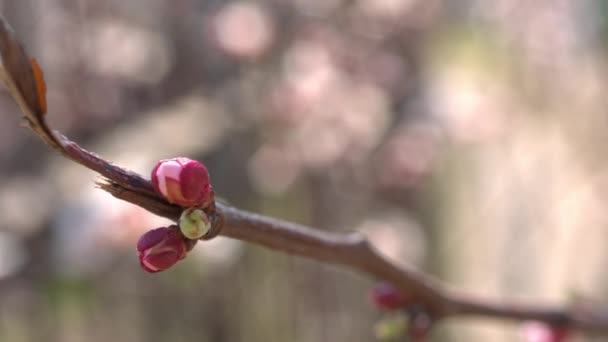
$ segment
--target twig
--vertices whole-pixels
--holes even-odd
[[[405,292],[412,295],[437,319],[459,316],[476,316],[491,317],[516,321],[535,320],[558,326],[570,327],[588,331],[608,333],[608,310],[597,310],[586,307],[575,307],[571,309],[535,304],[498,303],[490,300],[472,297],[449,289],[430,276],[412,269],[400,267],[383,258],[368,242],[363,236],[357,233],[347,234],[335,234],[281,220],[252,213],[218,203],[216,211],[224,216],[224,225],[220,235],[265,246],[271,249],[328,263],[343,265],[365,274],[393,283]],[[165,203],[151,202],[148,197],[138,195],[133,191],[122,188],[113,181],[100,184],[101,188],[109,192],[114,196],[142,207],[154,213],[174,220],[178,219],[181,209]]]
[[[211,208],[212,230],[203,239],[211,238],[217,234],[261,245],[279,251],[328,263],[342,265],[365,274],[390,282],[412,297],[436,320],[452,317],[473,316],[491,317],[515,321],[536,320],[552,325],[579,329],[591,332],[608,333],[608,310],[600,310],[585,306],[575,306],[570,309],[532,304],[508,304],[472,297],[451,290],[434,278],[413,268],[397,266],[380,255],[360,233],[340,234],[326,232],[313,228],[248,212],[219,203]],[[155,193],[149,180],[131,171],[121,168],[82,148],[59,133],[51,130],[45,120],[44,84],[41,73],[36,64],[30,60],[4,20],[0,16],[0,53],[2,64],[0,68],[0,76],[21,108],[31,130],[52,148],[71,160],[99,173],[106,179],[98,183],[99,187],[120,199],[130,202],[158,215],[177,221],[182,209],[169,203]]]

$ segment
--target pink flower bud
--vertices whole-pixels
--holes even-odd
[[[370,296],[372,301],[378,308],[386,310],[394,310],[402,308],[411,302],[411,298],[410,298],[403,294],[403,292],[390,283],[381,282],[376,285],[373,289]]]
[[[171,203],[184,207],[203,206],[208,199],[211,191],[209,173],[205,166],[200,162],[186,158],[181,157],[179,158],[168,159],[159,161],[152,172],[152,182],[156,192],[160,194]]]
[[[137,244],[138,255],[141,266],[145,271],[153,273],[165,270],[169,268],[180,260],[186,257],[186,242],[176,226],[158,228],[147,232],[141,236]]]
[[[523,324],[522,329],[522,336],[524,341],[529,342],[562,342],[566,341],[570,334],[570,330],[565,327],[555,326],[548,325],[544,323],[534,321],[530,321]]]

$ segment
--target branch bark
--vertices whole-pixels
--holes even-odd
[[[534,320],[557,326],[580,329],[590,332],[608,333],[608,309],[582,305],[565,308],[527,303],[522,304],[504,303],[474,297],[452,290],[431,276],[409,267],[401,267],[382,257],[360,233],[336,234],[293,223],[248,212],[218,203],[209,208],[213,229],[201,239],[209,239],[219,234],[228,237],[257,244],[279,251],[328,263],[345,266],[361,273],[390,282],[414,298],[436,320],[452,317],[480,316],[519,321]],[[102,175],[106,179],[96,184],[117,198],[130,202],[158,215],[177,221],[183,208],[171,204],[155,193],[149,180],[134,172],[121,168],[82,148],[59,133],[51,130],[45,120],[46,102],[44,98],[44,83],[41,72],[35,62],[29,58],[5,21],[0,16],[0,76],[19,105],[31,130],[49,146],[67,158]]]

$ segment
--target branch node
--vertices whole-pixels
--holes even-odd
[[[205,241],[210,240],[218,236],[222,232],[225,222],[225,217],[223,213],[215,208],[214,204],[213,210],[210,216],[211,224],[211,229],[204,235],[199,239]]]

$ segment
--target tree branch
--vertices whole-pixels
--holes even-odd
[[[592,332],[608,333],[608,310],[581,306],[570,309],[537,304],[500,303],[485,299],[477,298],[451,290],[438,282],[435,278],[410,268],[400,267],[381,256],[360,233],[342,234],[329,233],[313,228],[252,213],[219,203],[217,203],[216,214],[223,216],[223,225],[220,235],[264,246],[279,251],[328,263],[346,266],[361,273],[393,283],[405,292],[414,296],[419,304],[424,306],[435,319],[469,316],[491,317],[515,321],[523,321],[534,320],[557,326],[569,327]],[[161,216],[177,221],[182,209],[164,202],[151,199],[124,188],[109,179],[106,183],[100,183],[100,187],[118,198],[135,204]]]
[[[345,266],[364,274],[390,282],[412,297],[436,320],[459,316],[483,316],[517,321],[534,320],[554,325],[608,334],[608,310],[600,310],[580,305],[569,309],[532,304],[506,304],[473,297],[453,291],[434,278],[411,267],[398,266],[381,256],[360,233],[337,234],[244,211],[219,203],[206,209],[212,221],[212,230],[201,239],[209,239],[219,234],[228,237],[261,245],[279,251],[328,263]],[[51,130],[45,120],[44,82],[40,71],[35,63],[30,60],[4,20],[0,16],[0,55],[1,59],[0,76],[24,113],[27,124],[47,145],[71,160],[101,174],[106,179],[97,183],[100,188],[120,199],[130,202],[158,215],[177,221],[183,208],[171,204],[155,193],[149,180],[134,172],[121,168],[82,148],[59,133]]]

